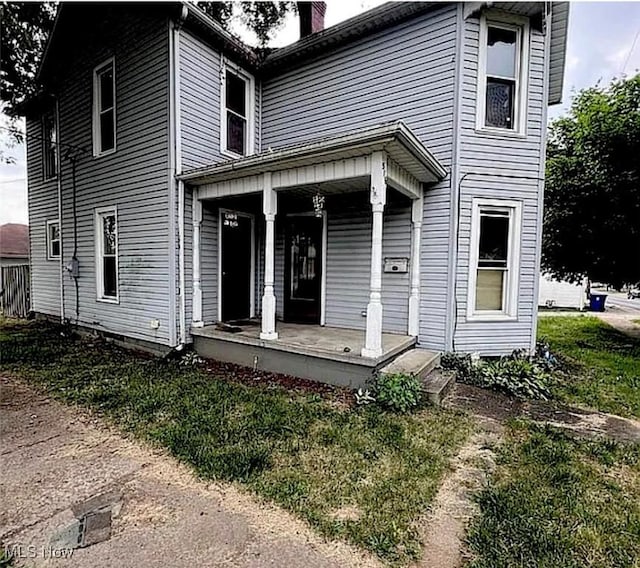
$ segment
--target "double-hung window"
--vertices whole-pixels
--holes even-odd
[[[53,260],[60,259],[61,254],[60,233],[60,225],[58,221],[47,221],[46,229],[47,243],[47,256],[48,260]]]
[[[254,81],[252,77],[227,61],[223,67],[222,104],[222,111],[221,146],[222,152],[234,156],[245,156],[253,153],[254,138],[253,134],[254,128],[253,119]]]
[[[527,56],[529,31],[527,20],[492,20],[483,15],[481,22],[479,65],[477,129],[510,131],[522,134],[524,129],[526,110],[526,90]]]
[[[57,173],[57,132],[54,112],[49,112],[43,116],[42,124],[43,142],[43,167],[44,181],[56,177]]]
[[[475,199],[473,203],[472,210],[471,244],[468,304],[467,314],[470,319],[513,318],[517,317],[518,283],[521,225],[521,203],[516,201]]]
[[[112,58],[106,62],[95,68],[93,80],[93,150],[94,156],[100,156],[116,151],[116,120],[115,60]]]
[[[95,224],[96,252],[96,267],[97,299],[103,301],[118,302],[118,291],[118,238],[117,213],[116,208],[96,209]]]

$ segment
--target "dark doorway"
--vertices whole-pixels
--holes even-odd
[[[221,250],[222,258],[221,291],[222,321],[232,321],[250,318],[252,251],[252,218],[237,212],[229,211],[221,211],[220,219],[221,223]]]
[[[323,218],[319,218],[312,215],[295,215],[286,217],[285,242],[285,282],[284,305],[284,319],[289,322],[319,324],[320,320],[322,269],[322,254]]]

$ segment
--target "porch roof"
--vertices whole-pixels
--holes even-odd
[[[317,165],[339,160],[367,157],[374,152],[381,151],[385,152],[391,161],[390,168],[395,167],[403,170],[419,182],[428,183],[443,179],[447,172],[441,164],[402,121],[388,123],[365,128],[338,135],[289,146],[276,150],[269,149],[259,154],[240,158],[186,171],[177,177],[182,181],[198,186],[217,183],[232,179],[297,168]]]

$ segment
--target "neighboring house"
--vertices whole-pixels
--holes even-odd
[[[540,278],[539,291],[538,306],[549,308],[568,308],[580,310],[584,309],[588,301],[587,295],[588,285],[588,281],[586,277],[582,283],[573,283],[566,281],[557,280],[546,274],[541,274]]]
[[[302,6],[302,40],[264,55],[242,44],[192,4],[62,4],[39,73],[44,93],[26,105],[33,310],[150,346],[177,347],[195,340],[196,348],[209,355],[262,368],[353,384],[359,383],[363,366],[369,374],[411,346],[440,352],[452,350],[496,355],[535,345],[547,105],[561,102],[569,3],[389,3],[322,31],[324,3],[312,2]]]
[[[29,265],[29,229],[28,225],[13,223],[8,223],[0,226],[0,267],[25,265]]]

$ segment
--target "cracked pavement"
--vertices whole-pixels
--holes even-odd
[[[278,566],[316,568],[379,565],[375,559],[346,544],[326,541],[289,513],[260,501],[232,484],[210,483],[195,478],[188,468],[179,464],[160,450],[150,448],[122,436],[82,410],[65,406],[41,394],[17,379],[0,377],[0,542],[8,548],[23,552],[24,558],[17,558],[16,566],[113,567],[218,567],[222,568]],[[72,549],[64,558],[56,558],[55,553]]]

